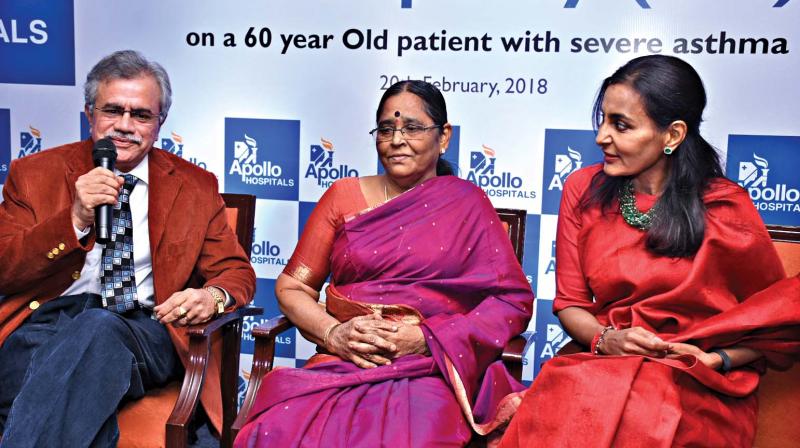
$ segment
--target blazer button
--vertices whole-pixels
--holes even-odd
[[[55,255],[58,255],[60,252],[61,251],[57,248],[53,248],[51,252]]]
[[[67,246],[63,243],[59,243],[58,248],[63,251],[66,247]]]
[[[34,300],[29,303],[29,307],[31,310],[35,310],[39,308],[40,304],[38,301]]]
[[[74,271],[71,276],[73,280],[77,280],[80,279],[81,275],[80,271]]]
[[[54,259],[55,256],[51,250],[50,252],[48,252],[46,256],[47,256],[47,258],[51,260]]]

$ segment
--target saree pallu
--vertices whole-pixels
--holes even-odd
[[[627,225],[617,211],[580,210],[579,200],[599,166],[582,169],[569,177],[562,197],[557,236],[557,295],[553,308],[557,312],[569,307],[580,307],[595,315],[601,324],[620,328],[643,327],[669,342],[688,342],[705,351],[734,346],[750,347],[764,352],[764,359],[724,374],[708,368],[691,355],[666,360],[636,356],[610,356],[581,353],[559,356],[545,363],[504,436],[501,446],[578,446],[607,447],[646,446],[650,448],[675,446],[738,447],[751,446],[755,435],[757,400],[754,393],[764,367],[787,368],[800,356],[800,279],[787,279],[767,233],[745,190],[727,181],[713,181],[704,197],[707,214],[704,241],[693,258],[671,258],[651,254],[644,246],[645,233]],[[656,196],[637,195],[637,203],[645,210],[655,204]]]
[[[474,433],[488,434],[505,424],[518,403],[523,386],[512,378],[498,359],[507,341],[524,330],[531,315],[533,295],[511,247],[507,234],[485,194],[472,184],[451,176],[433,178],[383,205],[347,220],[336,229],[330,260],[332,280],[327,292],[326,309],[341,321],[380,310],[383,317],[420,325],[431,355],[406,355],[388,365],[365,370],[329,354],[316,354],[303,369],[277,369],[266,376],[242,433],[237,437],[236,446],[349,447],[378,447],[464,446]]]

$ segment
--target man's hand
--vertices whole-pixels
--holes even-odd
[[[176,326],[186,326],[205,322],[211,319],[214,315],[216,310],[214,297],[206,289],[195,289],[190,288],[175,293],[164,302],[154,308],[154,312],[160,323],[165,324],[171,323]]]
[[[112,205],[116,204],[119,191],[124,183],[124,179],[116,175],[110,170],[101,167],[97,167],[78,178],[75,184],[76,192],[75,199],[73,203],[71,215],[73,225],[80,230],[84,230],[94,223],[95,213],[95,207],[102,204],[108,204]]]

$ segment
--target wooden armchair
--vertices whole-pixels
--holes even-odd
[[[161,389],[151,391],[142,399],[126,404],[118,413],[118,422],[120,429],[119,447],[187,447],[190,430],[200,426],[194,419],[207,369],[214,359],[221,359],[220,380],[223,416],[221,440],[223,444],[230,445],[232,441],[229,429],[235,417],[238,401],[237,383],[243,316],[263,314],[261,308],[242,308],[206,323],[189,327],[189,361],[182,384],[177,381]],[[233,194],[222,194],[226,207],[228,222],[237,235],[239,241],[249,258],[253,239],[255,208],[255,197],[251,195]]]
[[[271,319],[266,323],[255,328],[252,333],[255,338],[255,352],[253,358],[253,363],[245,398],[231,430],[233,439],[244,425],[264,376],[272,370],[273,366],[275,350],[275,337],[295,326],[282,314]],[[508,233],[516,256],[521,263],[523,258],[526,210],[502,209],[495,209]],[[508,344],[502,356],[502,360],[511,373],[517,380],[521,380],[522,368],[523,350],[526,340],[518,336]],[[222,445],[227,448],[232,445]]]
[[[769,370],[761,379],[758,392],[759,411],[756,438],[754,446],[759,448],[796,446],[800,440],[800,427],[797,423],[800,417],[800,363],[796,363],[790,370],[783,372]],[[800,273],[800,227],[794,227],[767,225],[768,229],[788,276],[793,276]]]

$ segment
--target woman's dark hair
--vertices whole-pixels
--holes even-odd
[[[448,122],[446,104],[443,96],[437,87],[427,82],[419,80],[409,80],[398,82],[389,87],[382,96],[379,103],[376,114],[376,123],[379,121],[385,102],[390,98],[403,92],[408,92],[413,94],[421,99],[425,107],[425,111],[433,121],[435,125],[443,126]],[[455,174],[449,162],[444,159],[440,155],[437,161],[436,172],[437,176],[450,175]]]
[[[682,120],[687,124],[687,136],[673,154],[668,156],[669,172],[666,186],[656,205],[657,213],[652,225],[647,231],[646,246],[653,253],[673,257],[686,257],[694,255],[698,250],[703,240],[705,228],[705,207],[703,201],[703,194],[710,181],[715,178],[724,177],[717,152],[699,133],[703,110],[706,105],[706,93],[700,76],[688,63],[676,57],[660,55],[651,55],[633,59],[618,69],[614,74],[603,81],[593,107],[593,117],[596,131],[603,121],[602,108],[604,96],[609,86],[623,84],[632,87],[639,95],[649,118],[662,130],[666,130],[673,121]],[[626,177],[611,177],[600,171],[593,178],[590,187],[581,200],[582,210],[597,204],[606,212],[618,197],[621,185],[630,179]]]

